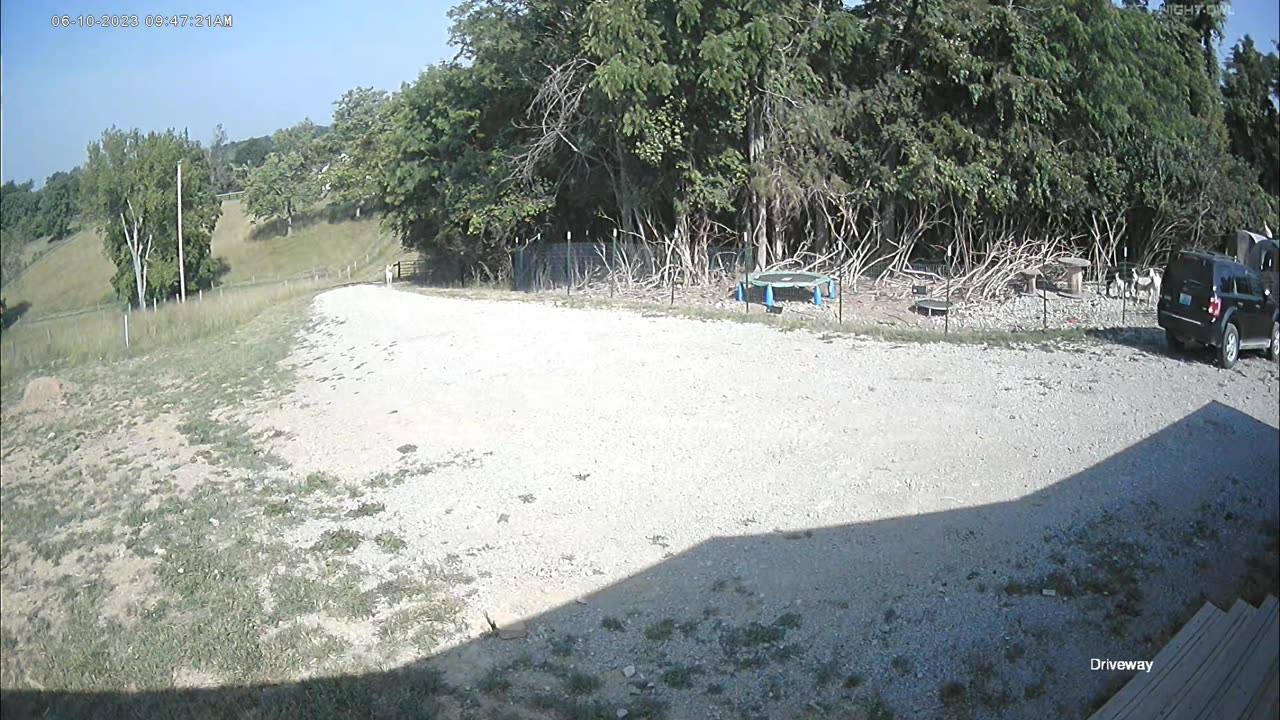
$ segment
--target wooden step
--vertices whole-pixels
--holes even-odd
[[[1186,688],[1178,694],[1176,702],[1162,718],[1173,720],[1198,720],[1202,718],[1217,717],[1213,707],[1222,689],[1239,670],[1269,619],[1269,615],[1240,600],[1236,604],[1245,608],[1242,622],[1236,625],[1205,664],[1201,672],[1191,679]]]
[[[1187,694],[1190,684],[1201,675],[1221,648],[1256,609],[1242,601],[1237,601],[1221,620],[1216,624],[1197,646],[1194,653],[1184,655],[1176,666],[1166,673],[1158,687],[1154,688],[1143,701],[1141,708],[1135,710],[1126,720],[1166,720]]]
[[[1259,608],[1258,612],[1264,619],[1261,630],[1250,639],[1250,643],[1224,684],[1220,686],[1208,709],[1213,711],[1200,714],[1202,718],[1245,718],[1254,705],[1260,703],[1260,696],[1266,688],[1269,679],[1274,678],[1280,665],[1280,601],[1270,595]]]
[[[1280,664],[1273,664],[1271,671],[1270,679],[1255,698],[1247,716],[1247,720],[1275,720],[1276,717],[1280,717]]]
[[[1166,677],[1173,673],[1184,663],[1190,663],[1198,666],[1213,650],[1221,640],[1227,615],[1211,603],[1205,603],[1200,609],[1159,652],[1153,660],[1152,672],[1138,673],[1092,716],[1090,720],[1131,720],[1136,717],[1135,713],[1145,708],[1153,697],[1162,694],[1161,688]]]

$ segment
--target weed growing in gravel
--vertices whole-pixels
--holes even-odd
[[[257,445],[257,439],[246,423],[224,420],[215,420],[205,415],[195,413],[177,427],[178,431],[187,436],[189,444],[209,446],[210,459],[213,464],[224,462],[249,470],[259,471],[271,468],[287,468],[287,463],[274,454],[260,449]]]
[[[496,698],[504,698],[510,695],[512,684],[509,678],[510,669],[494,666],[477,682],[476,688],[481,692]]]
[[[348,513],[349,517],[354,518],[367,517],[375,515],[385,511],[385,504],[380,502],[376,503],[364,502]]]
[[[891,666],[899,675],[906,676],[912,671],[912,664],[910,659],[903,655],[896,655],[891,661]]]
[[[621,632],[625,631],[625,627],[622,621],[612,616],[606,616],[601,621],[601,626],[605,629],[615,632]]]
[[[551,650],[551,654],[557,657],[564,658],[571,656],[574,651],[578,638],[574,635],[568,633],[553,636],[548,642]]]
[[[403,538],[391,531],[383,531],[374,538],[375,543],[384,551],[392,553],[396,553],[405,548],[407,544]]]
[[[939,690],[939,698],[944,706],[952,706],[960,704],[964,699],[966,688],[962,683],[954,681],[949,681],[942,684]]]
[[[602,683],[601,679],[594,675],[578,671],[570,671],[564,679],[565,690],[571,695],[579,696],[592,694],[601,687]]]
[[[724,654],[738,669],[758,668],[767,664],[771,660],[786,660],[800,654],[800,647],[793,645],[783,645],[788,630],[799,625],[800,617],[792,612],[781,616],[770,625],[753,622],[741,627],[725,626],[720,632],[719,643]]]
[[[328,493],[333,492],[338,486],[340,481],[338,477],[329,473],[323,472],[312,472],[307,475],[302,482],[299,483],[296,489],[298,493],[304,495],[322,491]]]
[[[312,547],[311,550],[335,553],[348,553],[356,549],[364,539],[361,533],[345,528],[326,530]]]
[[[699,666],[692,666],[676,665],[664,671],[660,677],[661,681],[666,685],[674,689],[688,689],[693,687],[696,676],[700,675],[704,673],[703,669]]]
[[[672,618],[666,618],[645,628],[644,634],[645,638],[654,642],[663,642],[669,639],[672,635],[676,626],[676,621]]]

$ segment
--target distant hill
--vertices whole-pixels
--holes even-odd
[[[394,254],[396,242],[382,237],[378,219],[369,217],[358,221],[334,215],[332,208],[319,208],[295,220],[295,232],[289,237],[274,233],[264,224],[253,224],[243,210],[239,201],[226,201],[212,238],[212,253],[227,262],[229,271],[220,281],[223,285],[287,277],[326,267],[335,271],[353,262],[360,262],[372,247],[376,252]],[[95,307],[98,303],[117,303],[111,285],[114,267],[105,255],[101,236],[93,229],[82,229],[60,243],[53,244],[22,273],[3,287],[3,295],[8,308],[26,304],[23,319],[28,320]]]

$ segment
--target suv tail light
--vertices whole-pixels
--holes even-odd
[[[1208,314],[1215,320],[1219,319],[1222,307],[1220,298],[1215,295],[1210,298],[1208,306]]]

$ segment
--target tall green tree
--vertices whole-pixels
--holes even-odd
[[[110,128],[90,147],[80,183],[85,206],[103,234],[105,251],[118,268],[113,283],[119,297],[136,299],[139,305],[145,305],[148,299],[174,294],[179,287],[177,221],[177,164],[183,163],[183,264],[190,287],[210,284],[214,270],[210,248],[212,232],[222,209],[214,192],[208,155],[198,143],[174,131],[143,134],[139,131]]]
[[[39,223],[38,234],[48,236],[54,239],[60,239],[70,234],[73,221],[78,213],[80,200],[79,173],[77,169],[70,172],[56,172],[47,179],[39,194]]]
[[[323,189],[321,176],[327,157],[319,139],[319,129],[308,119],[295,126],[278,131],[272,137],[272,150],[261,167],[254,169],[249,175],[243,199],[248,210],[257,219],[280,218],[286,221],[286,234],[291,236],[295,214],[308,208],[322,197]]]
[[[353,204],[358,218],[363,208],[373,207],[378,203],[384,172],[389,156],[390,108],[388,95],[385,91],[362,87],[348,91],[336,102],[332,128],[326,139],[331,146],[330,155],[333,159],[324,178],[335,198]]]
[[[1191,28],[1200,40],[1203,52],[1205,70],[1216,79],[1218,67],[1216,56],[1216,48],[1224,36],[1227,16],[1230,10],[1230,0],[1166,0],[1161,7],[1163,11],[1185,23]]]
[[[1272,198],[1280,197],[1280,112],[1276,109],[1280,99],[1280,56],[1275,52],[1263,54],[1256,48],[1251,37],[1247,35],[1232,49],[1231,55],[1227,58],[1222,91],[1224,102],[1225,119],[1233,153],[1242,159],[1257,173],[1260,183]]]
[[[11,180],[5,182],[0,190],[0,227],[14,231],[22,228],[25,232],[30,230],[38,213],[39,200],[37,193],[33,191],[34,182],[29,180],[23,183],[17,183]]]
[[[216,193],[225,193],[232,192],[237,189],[237,184],[234,166],[234,147],[228,143],[228,134],[222,125],[218,124],[214,129],[213,136],[208,149],[213,184]]]
[[[272,149],[271,136],[260,136],[231,144],[232,160],[237,167],[245,167],[251,169],[259,167],[263,164]]]

